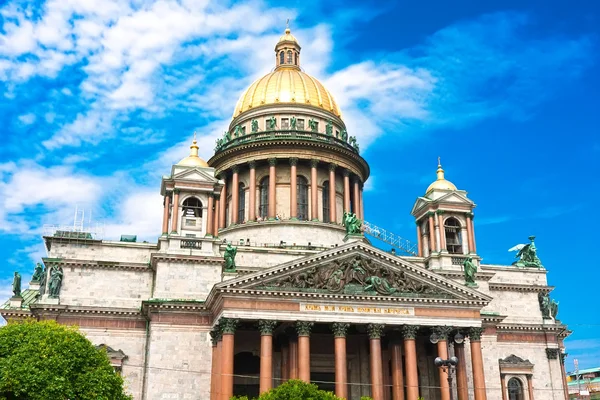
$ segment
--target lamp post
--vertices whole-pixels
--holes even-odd
[[[450,400],[453,400],[453,394],[452,375],[459,361],[457,357],[453,356],[448,359],[443,359],[440,357],[436,357],[434,361],[435,366],[441,368],[445,371],[447,371],[450,396]],[[460,344],[464,342],[464,337],[459,331],[453,338],[453,342]],[[439,342],[440,338],[437,333],[433,333],[430,337],[430,341],[432,344],[436,344]]]

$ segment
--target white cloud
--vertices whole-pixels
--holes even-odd
[[[120,205],[118,213],[110,222],[104,225],[104,238],[115,240],[121,237],[119,235],[128,234],[137,235],[139,241],[144,240],[154,242],[161,233],[163,200],[157,189],[153,190],[140,188],[131,192],[123,201]]]
[[[18,117],[22,124],[23,123],[25,125],[29,125],[33,124],[36,120],[36,115],[32,113],[27,113],[29,114],[24,114]]]

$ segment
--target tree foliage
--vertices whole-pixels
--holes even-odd
[[[65,400],[69,399],[86,400],[124,400],[132,398],[123,392],[123,380],[113,369],[105,352],[98,349],[74,327],[63,326],[53,321],[38,322],[34,321],[12,322],[0,329],[0,400],[45,400],[50,399]]]
[[[300,380],[290,380],[285,383],[259,396],[259,398],[253,400],[344,400],[336,396],[331,392],[321,390],[314,384],[310,384]],[[230,400],[250,400],[245,395],[240,397],[234,397]]]

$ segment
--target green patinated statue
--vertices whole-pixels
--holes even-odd
[[[224,139],[222,138],[218,138],[216,141],[216,143],[215,152],[219,151],[223,146],[224,142]]]
[[[36,263],[35,269],[32,277],[31,282],[38,283],[39,283],[42,277],[43,272],[43,268],[41,264],[40,263]]]
[[[326,135],[328,136],[332,136],[333,134],[333,125],[331,120],[328,120],[328,121],[326,125]]]
[[[231,141],[231,136],[229,132],[230,131],[225,131],[223,137],[223,142],[224,144],[230,141]]]
[[[344,212],[343,221],[343,226],[345,227],[347,235],[353,235],[362,234],[361,230],[362,222],[357,218],[355,213]]]
[[[310,130],[313,132],[317,132],[318,126],[318,125],[317,121],[311,118],[308,122]]]
[[[255,119],[251,121],[251,132],[254,133],[258,132],[258,120]]]
[[[550,309],[550,314],[552,317],[552,318],[556,319],[558,312],[558,307],[559,303],[557,301],[553,300],[552,299],[549,307]]]
[[[38,296],[40,296],[44,295],[46,290],[47,276],[47,269],[45,265],[39,282],[40,286]]]
[[[234,131],[234,137],[236,137],[236,138],[242,135],[242,129],[240,125],[236,125]]]
[[[267,120],[268,124],[268,129],[272,130],[276,129],[277,125],[276,124],[276,118],[273,116]]]
[[[343,129],[341,135],[341,139],[346,142],[348,142],[348,134],[346,130],[347,129]]]
[[[59,297],[60,291],[62,286],[63,272],[62,267],[58,266],[53,266],[50,271],[49,290],[49,297],[55,298]]]
[[[290,125],[292,130],[296,130],[297,124],[297,120],[295,116],[292,116],[290,120]]]
[[[477,271],[477,267],[473,262],[471,257],[466,257],[463,263],[465,280],[465,284],[468,286],[476,286],[475,277],[475,275]]]
[[[538,294],[538,298],[541,314],[542,312],[542,317],[545,319],[550,319],[551,317],[551,307],[550,298],[548,294],[546,293],[540,293]]]
[[[520,260],[513,262],[514,266],[521,267],[544,268],[540,260],[537,255],[537,250],[534,242],[535,236],[529,236],[530,244],[519,244],[508,250],[511,251],[517,251],[516,259],[517,257]]]
[[[17,272],[15,270],[12,286],[12,290],[15,298],[16,297],[20,297],[21,295],[21,275]]]
[[[237,247],[232,246],[229,242],[226,247],[225,253],[224,255],[225,263],[225,267],[224,267],[226,271],[234,271],[236,270],[235,259],[237,252]]]
[[[398,289],[391,287],[391,286],[386,278],[381,277],[377,276],[371,276],[366,279],[365,283],[368,284],[364,288],[364,292],[375,291],[380,294],[385,295],[389,295],[395,293]]]

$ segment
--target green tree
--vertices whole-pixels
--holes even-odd
[[[132,399],[123,392],[123,380],[113,369],[105,352],[96,349],[92,343],[80,333],[76,327],[67,327],[52,321],[38,322],[30,320],[22,322],[12,322],[0,329],[0,400],[46,400],[50,399],[61,400],[73,399],[82,400],[121,400]]]
[[[343,400],[332,393],[323,390],[319,390],[316,385],[307,383],[299,380],[291,380],[259,396],[258,400]],[[230,400],[250,400],[245,396],[240,397],[234,397]]]

